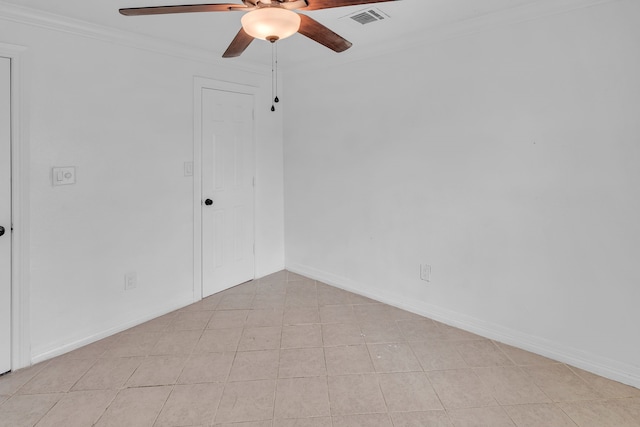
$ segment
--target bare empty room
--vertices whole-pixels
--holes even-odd
[[[640,270],[640,192],[640,3],[634,0],[232,0],[228,3],[182,4],[174,0],[115,0],[111,2],[0,0],[0,426],[447,427],[640,427]]]

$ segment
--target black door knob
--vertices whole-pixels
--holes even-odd
[[[210,199],[206,199],[205,201],[205,205],[207,206],[211,206],[213,203],[214,202]]]
[[[0,226],[0,236],[4,235],[5,233],[5,228],[2,226]]]

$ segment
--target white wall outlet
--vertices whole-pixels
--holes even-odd
[[[52,181],[54,186],[75,184],[76,178],[75,167],[52,167]]]
[[[187,177],[193,176],[193,162],[191,161],[187,162],[184,162],[184,176]]]
[[[424,281],[430,282],[431,280],[431,265],[425,264],[421,264],[420,267],[420,279]]]
[[[134,270],[133,272],[129,272],[125,274],[125,290],[129,290],[134,289],[137,287],[137,274]]]

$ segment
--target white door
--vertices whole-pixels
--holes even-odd
[[[0,228],[0,276],[0,374],[11,370],[11,168],[11,156],[10,143],[11,137],[10,114],[11,96],[10,85],[10,59],[0,57]]]
[[[254,278],[254,155],[253,132],[253,95],[241,93],[203,88],[202,93],[202,210],[202,261],[203,297],[207,296],[247,281]]]

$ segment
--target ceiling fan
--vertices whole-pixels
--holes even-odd
[[[342,52],[351,47],[352,43],[348,41],[325,26],[304,14],[299,14],[293,10],[307,11],[384,2],[398,0],[242,0],[242,4],[231,3],[182,5],[124,8],[119,10],[121,14],[128,16],[153,15],[198,12],[221,12],[238,11],[247,12],[241,19],[242,27],[224,53],[223,58],[240,56],[255,38],[266,40],[272,43],[290,36],[297,32],[323,45],[336,52]]]

